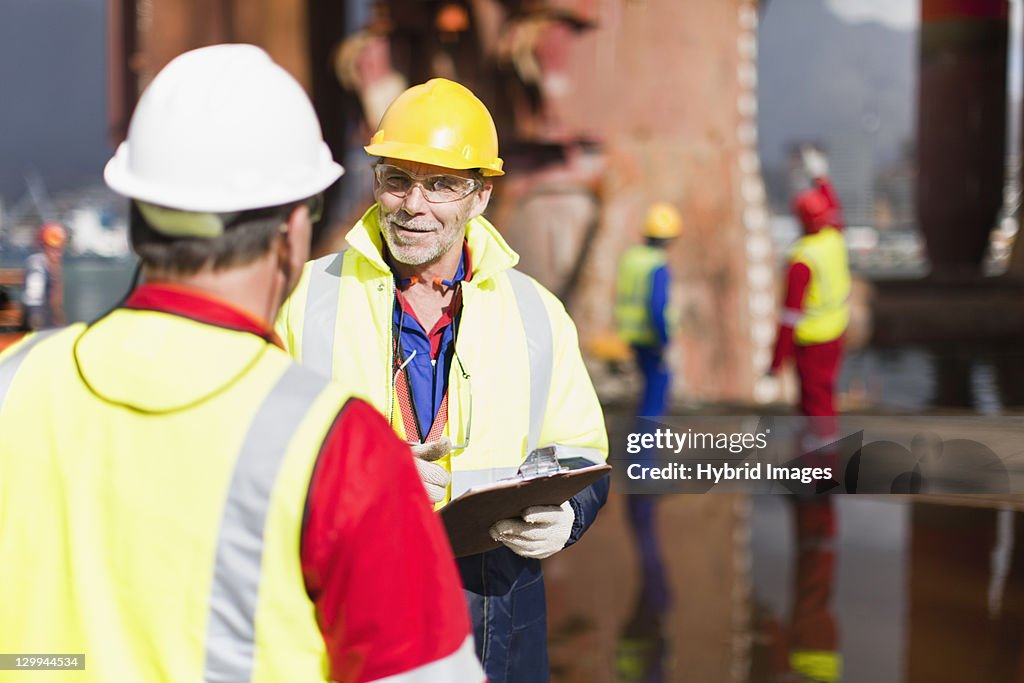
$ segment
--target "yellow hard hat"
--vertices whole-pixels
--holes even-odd
[[[665,202],[657,202],[650,207],[645,220],[644,235],[651,238],[666,239],[677,237],[680,233],[682,228],[682,218],[675,207]]]
[[[374,156],[412,161],[454,169],[479,169],[484,176],[503,176],[503,161],[498,156],[498,139],[495,125],[486,107],[470,90],[459,84],[443,78],[437,78],[408,89],[392,102],[384,114],[365,151]]]

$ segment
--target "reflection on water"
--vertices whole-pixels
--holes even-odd
[[[903,502],[879,497],[840,496],[835,498],[838,524],[835,542],[837,567],[832,604],[838,627],[844,674],[842,680],[887,683],[900,682],[904,664],[903,645],[906,638],[906,618],[905,586],[909,562],[910,506]],[[796,551],[793,514],[784,496],[753,496],[751,520],[754,594],[760,613],[776,622],[772,637],[755,655],[755,682],[770,681],[787,657],[786,633],[795,596]]]
[[[842,681],[900,683],[971,683],[975,681],[1017,683],[1024,680],[1024,520],[1005,503],[984,498],[940,502],[920,498],[840,496],[836,498],[838,526],[835,542],[837,570],[832,599],[843,662]],[[991,344],[939,344],[928,346],[861,350],[847,355],[838,385],[847,411],[916,414],[967,414],[992,415],[1019,412],[1024,406],[1024,352],[1019,347]],[[783,677],[797,571],[792,512],[784,499],[771,496],[753,497],[751,540],[755,642],[751,682],[798,680]]]
[[[876,407],[887,413],[919,413],[949,410],[987,415],[994,415],[1024,409],[1024,349],[1018,346],[996,345],[963,345],[945,344],[932,347],[870,348],[849,353],[844,360],[839,383],[839,389],[849,410],[864,412]]]

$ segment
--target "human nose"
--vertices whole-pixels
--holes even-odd
[[[425,210],[426,202],[423,188],[419,181],[414,181],[406,195],[403,202],[403,208],[409,213],[421,213]]]

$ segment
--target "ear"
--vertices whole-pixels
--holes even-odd
[[[304,204],[293,209],[289,215],[287,221],[282,227],[282,237],[287,247],[287,256],[291,262],[290,265],[293,270],[300,270],[309,257],[311,248],[312,226],[309,215],[309,208]]]
[[[487,208],[493,188],[493,183],[489,180],[485,179],[482,187],[473,196],[473,204],[468,216],[467,220],[480,216]]]

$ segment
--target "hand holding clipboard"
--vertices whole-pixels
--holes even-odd
[[[606,464],[592,464],[566,469],[561,467],[555,453],[555,447],[549,446],[532,452],[521,467],[517,476],[471,488],[443,508],[440,512],[455,555],[459,557],[481,553],[501,546],[490,537],[489,530],[496,521],[520,516],[526,508],[541,505],[560,505],[607,474],[612,468]]]

